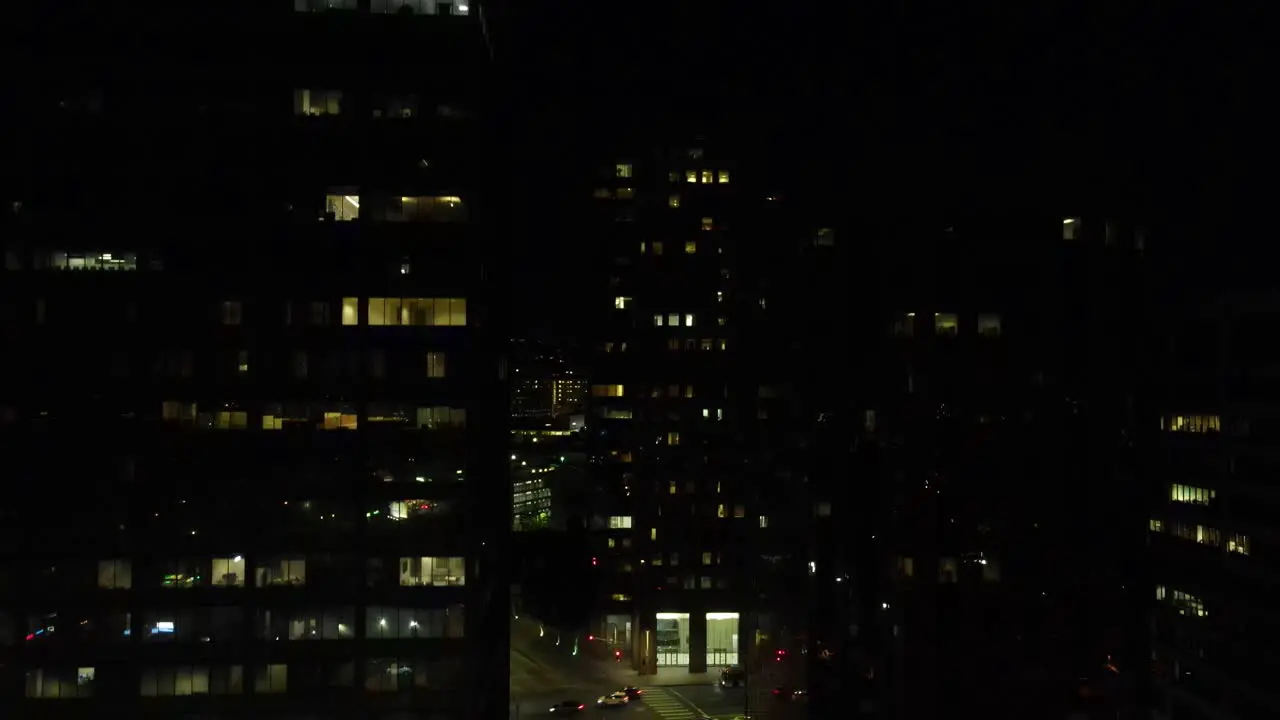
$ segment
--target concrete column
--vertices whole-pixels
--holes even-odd
[[[632,626],[630,659],[631,667],[643,675],[654,674],[657,656],[656,643],[656,622],[655,613],[638,611],[632,616]]]
[[[738,635],[738,663],[744,667],[754,668],[758,666],[758,654],[756,646],[756,633],[759,626],[757,614],[753,611],[740,613]]]
[[[689,673],[705,673],[707,669],[707,623],[705,611],[699,609],[689,613],[689,651],[690,655],[689,668]]]

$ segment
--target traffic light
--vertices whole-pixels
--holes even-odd
[[[594,635],[589,635],[588,637],[588,641],[594,641]]]
[[[621,662],[622,657],[622,653],[620,650],[616,650],[618,651],[615,651],[615,661],[619,663]]]

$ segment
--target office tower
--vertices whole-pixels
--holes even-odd
[[[730,144],[690,140],[620,153],[595,167],[591,235],[607,238],[598,248],[599,283],[593,295],[599,320],[591,378],[587,432],[596,485],[606,497],[596,514],[592,564],[601,612],[593,631],[623,650],[632,665],[643,672],[670,666],[700,672],[744,661],[762,617],[769,618],[777,608],[762,609],[759,586],[774,575],[761,571],[761,550],[774,510],[761,489],[775,479],[775,452],[757,429],[775,392],[767,374],[758,373],[751,330],[768,311],[771,290],[756,263],[780,237],[766,170],[738,170],[736,152]]]
[[[1278,515],[1272,475],[1275,465],[1274,367],[1271,330],[1277,326],[1272,278],[1257,282],[1256,272],[1238,267],[1226,278],[1232,290],[1226,292],[1204,272],[1207,263],[1185,271],[1166,287],[1166,341],[1160,346],[1163,372],[1149,427],[1156,439],[1150,459],[1152,512],[1149,521],[1151,564],[1150,603],[1155,717],[1171,720],[1190,718],[1270,718],[1280,713],[1280,701],[1267,671],[1276,665],[1270,639],[1275,634],[1274,607],[1269,601],[1277,578],[1270,554],[1276,543]]]
[[[832,219],[833,241],[847,271],[843,341],[815,346],[802,354],[826,382],[828,410],[815,424],[806,492],[814,510],[809,581],[813,610],[808,661],[813,709],[846,708],[854,701],[867,716],[923,718],[961,709],[996,717],[1065,717],[1120,701],[1120,674],[1141,676],[1149,663],[1139,644],[1142,540],[1134,531],[1143,521],[1145,498],[1136,442],[1145,338],[1143,231],[1129,223],[1008,213],[985,216]],[[842,351],[842,370],[821,356]]]
[[[28,68],[16,90],[22,128],[9,136],[0,299],[5,336],[0,401],[6,543],[0,582],[0,714],[12,717],[115,714],[217,717],[505,717],[507,682],[507,395],[501,358],[505,281],[495,225],[489,56],[478,4],[431,0],[227,2],[159,13],[151,5],[43,6],[27,27]]]

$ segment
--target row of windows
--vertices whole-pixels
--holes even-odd
[[[170,697],[242,695],[245,691],[243,664],[147,667],[139,675],[139,696],[144,697]],[[459,665],[454,661],[401,658],[373,658],[364,661],[364,690],[371,692],[393,692],[414,689],[450,689],[456,687],[461,678]],[[271,664],[252,666],[252,691],[256,694],[280,694],[295,690],[353,688],[356,668],[351,660],[327,663]],[[25,697],[35,699],[69,699],[94,697],[96,667],[74,668],[40,668],[27,671],[25,681]]]
[[[148,585],[173,588],[206,586],[223,587],[244,587],[249,576],[244,555],[215,556],[209,560],[184,560],[174,561],[156,571]],[[399,558],[399,585],[404,586],[464,586],[466,577],[465,557],[447,557],[415,556]],[[258,588],[306,585],[308,561],[302,556],[271,557],[253,564],[253,586]],[[109,559],[98,562],[98,587],[104,589],[129,589],[133,587],[133,564],[129,559]],[[386,516],[392,522],[412,519],[418,512],[431,513],[434,501],[421,500],[392,501]],[[382,511],[372,511],[365,516],[370,517]]]
[[[293,90],[293,110],[295,115],[313,117],[341,115],[349,111],[343,106],[346,95],[342,90],[305,88]],[[409,119],[421,117],[421,104],[418,94],[375,95],[372,100],[371,116],[376,119]],[[445,109],[437,107],[437,112],[443,114]]]
[[[1176,415],[1161,418],[1161,429],[1170,432],[1205,433],[1217,433],[1221,431],[1221,419],[1219,415],[1209,415]]]
[[[465,222],[468,217],[468,208],[459,196],[448,195],[444,196],[394,196],[377,199],[372,203],[372,213],[366,215],[366,219],[378,222]],[[325,195],[324,214],[322,219],[333,222],[353,222],[361,219],[361,197],[355,189],[342,192],[330,192]]]
[[[312,374],[312,360],[318,357],[321,372],[333,377],[344,375],[357,376],[364,373],[378,380],[387,376],[387,353],[379,348],[364,352],[350,351],[345,354],[335,349],[323,354],[301,350],[294,351],[288,355],[288,374],[297,379],[305,379]],[[446,378],[448,366],[446,352],[429,351],[421,354],[414,352],[399,352],[393,359],[398,373],[434,379]],[[190,351],[164,351],[157,356],[151,366],[153,374],[171,378],[192,378],[195,372],[195,354]],[[253,357],[249,350],[241,350],[231,354],[221,354],[212,360],[223,370],[239,376],[248,376],[251,370]],[[109,361],[113,375],[126,375],[130,358],[125,351],[111,351]],[[266,356],[270,362],[271,354],[265,352],[257,357]]]
[[[1218,529],[1208,526],[1177,521],[1166,522],[1160,519],[1153,518],[1149,522],[1149,530],[1153,532],[1166,532],[1166,527],[1170,535],[1213,547],[1220,547],[1222,543],[1222,534]],[[1251,542],[1248,535],[1243,533],[1228,533],[1226,545],[1229,552],[1244,555],[1250,555]]]
[[[1170,591],[1163,585],[1156,585],[1156,597],[1157,601],[1169,603],[1180,614],[1188,616],[1203,617],[1208,616],[1203,599],[1186,592],[1175,590]]]
[[[1170,490],[1170,500],[1174,502],[1203,505],[1208,506],[1216,497],[1216,490],[1180,484],[1172,484]]]
[[[942,337],[954,337],[958,336],[960,328],[959,316],[954,313],[933,313],[933,320],[934,335]],[[998,314],[990,313],[982,313],[977,316],[976,327],[977,334],[982,337],[997,338],[1001,336],[1001,319]],[[893,320],[892,331],[895,336],[905,338],[914,337],[917,324],[916,312],[909,312],[901,315]]]
[[[463,298],[368,298],[365,302],[367,313],[364,317],[364,324],[371,326],[465,326],[467,322],[467,300]],[[239,301],[224,301],[219,308],[219,318],[223,325],[242,325],[244,317],[243,303]],[[361,323],[360,298],[346,297],[341,300],[341,325],[346,326],[357,326]],[[309,304],[310,325],[329,324],[328,304],[322,301]],[[287,325],[293,322],[293,307],[288,304],[284,318]]]
[[[354,404],[326,402],[322,403],[269,403],[261,413],[261,430],[281,430],[289,428],[312,428],[322,430],[358,430],[361,418]],[[364,422],[426,430],[439,430],[466,427],[466,409],[444,406],[414,407],[381,403],[365,404]],[[223,404],[223,409],[201,412],[196,402],[162,401],[160,417],[162,421],[204,429],[223,430],[244,430],[250,426],[249,413],[230,404]]]
[[[662,241],[640,241],[640,255],[651,254],[657,256],[664,255],[666,243]],[[698,242],[694,240],[685,240],[682,245],[684,254],[692,255],[698,253]],[[715,229],[713,218],[709,217],[702,217],[700,223],[700,230],[710,231]],[[715,252],[722,255],[722,249],[717,247]],[[678,201],[678,196],[672,196],[672,199]]]
[[[470,8],[467,2],[454,0],[369,0],[369,12],[376,14],[432,15],[451,16],[469,16]],[[294,0],[295,12],[354,11],[359,10],[360,0]]]

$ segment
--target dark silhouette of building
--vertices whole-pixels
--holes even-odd
[[[789,293],[795,304],[785,316],[804,318],[804,307],[829,307],[834,319],[796,321],[804,326],[793,376],[814,423],[803,491],[811,511],[799,521],[810,523],[808,663],[814,710],[847,708],[852,698],[866,716],[928,718],[955,711],[994,717],[1059,717],[1121,700],[1118,673],[1144,675],[1148,660],[1130,641],[1141,636],[1142,542],[1136,530],[1146,508],[1137,441],[1147,305],[1142,259],[1143,229],[1128,224],[1075,217],[1008,213],[995,217],[836,219],[814,244],[827,258],[792,275],[798,282],[825,290]],[[841,333],[833,343],[823,326]]]
[[[169,15],[149,5],[43,5],[22,23],[30,72],[15,82],[4,184],[0,430],[5,453],[0,608],[0,711],[6,717],[198,714],[202,717],[506,717],[509,504],[504,260],[498,238],[492,67],[479,4],[438,0],[284,0],[206,4]]]

